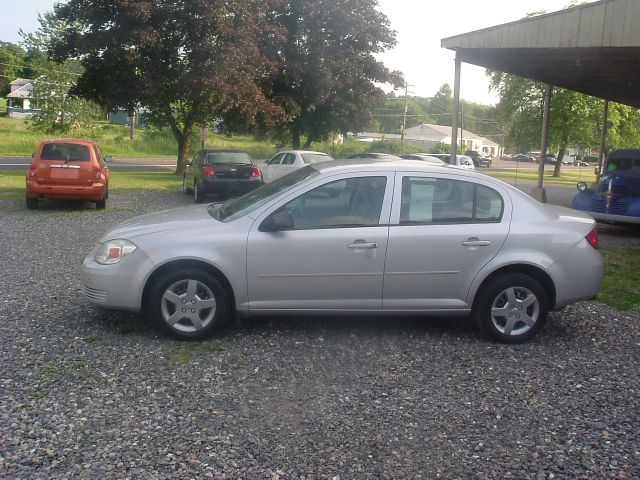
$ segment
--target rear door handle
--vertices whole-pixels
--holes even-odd
[[[377,248],[377,243],[373,242],[366,242],[361,240],[357,240],[351,244],[348,245],[348,248],[353,249],[373,249]]]
[[[478,240],[480,239],[473,237],[475,238],[470,238],[466,241],[462,242],[462,246],[474,247],[487,246],[491,245],[491,241],[482,240]]]

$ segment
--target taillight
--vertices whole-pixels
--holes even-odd
[[[29,176],[34,177],[36,176],[36,164],[32,162],[30,166],[29,172]]]
[[[594,227],[585,238],[590,245],[595,249],[599,248],[598,247],[598,238],[597,229],[598,228]]]
[[[96,180],[100,179],[101,171],[100,167],[96,166],[94,166],[95,178]]]
[[[250,176],[252,178],[257,178],[261,177],[261,172],[259,168],[257,167],[253,167]]]
[[[207,165],[202,168],[203,174],[207,177],[212,176],[216,174],[215,168],[213,166]]]

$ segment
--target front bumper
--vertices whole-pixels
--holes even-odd
[[[98,244],[84,259],[81,266],[81,279],[83,287],[83,293],[86,299],[93,304],[103,308],[110,309],[138,311],[142,310],[142,296],[145,284],[153,265],[149,258],[138,248],[118,263],[111,265],[103,265],[95,262],[94,257],[98,248]]]

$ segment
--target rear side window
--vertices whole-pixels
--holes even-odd
[[[441,178],[403,177],[400,224],[442,224],[465,223],[496,222],[501,221],[504,203],[501,196],[494,190],[485,186],[470,182]]]
[[[242,152],[209,152],[206,156],[206,164],[251,164],[252,160],[250,156],[246,153]]]
[[[43,146],[41,157],[42,160],[52,160],[75,161],[90,161],[90,149],[86,145],[48,143]]]
[[[305,164],[313,164],[327,161],[331,161],[333,159],[329,155],[318,153],[302,153],[301,155]]]

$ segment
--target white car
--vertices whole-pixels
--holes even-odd
[[[542,328],[548,312],[578,301],[593,298],[600,288],[604,261],[597,249],[596,223],[589,214],[538,202],[507,183],[472,171],[411,160],[353,160],[312,164],[228,202],[187,207],[134,218],[105,234],[84,260],[81,269],[85,297],[100,307],[148,312],[172,336],[184,339],[199,339],[223,327],[234,315],[307,314],[472,315],[485,331],[500,342],[515,343],[526,341]]]
[[[471,170],[475,170],[472,158],[468,156],[464,155],[457,154],[453,164],[451,161],[451,154],[428,154],[431,156],[439,159],[445,162],[450,165],[465,169]]]
[[[321,152],[302,150],[291,150],[280,152],[266,162],[262,167],[263,181],[270,182],[300,168],[306,165],[333,160],[331,156],[325,153]]]

